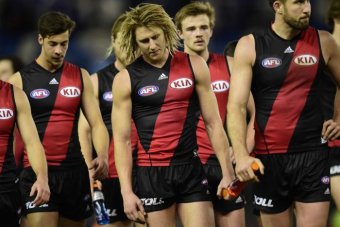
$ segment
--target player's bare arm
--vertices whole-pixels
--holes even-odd
[[[84,83],[83,95],[82,96],[82,110],[91,128],[92,140],[97,153],[97,158],[93,160],[90,169],[94,168],[94,172],[93,179],[102,179],[106,177],[108,173],[108,150],[109,138],[108,133],[101,116],[99,108],[99,105],[94,103],[98,103],[94,95],[93,87],[91,82],[89,76],[88,72],[82,68],[82,75]]]

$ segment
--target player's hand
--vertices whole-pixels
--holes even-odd
[[[98,180],[105,179],[108,175],[108,162],[107,157],[101,157],[99,156],[93,160],[92,161],[90,167],[89,165],[89,170],[93,170],[93,178],[94,180]]]
[[[33,185],[32,185],[30,193],[30,196],[34,196],[36,193],[36,196],[33,202],[36,206],[39,206],[43,204],[48,202],[50,197],[50,189],[48,183],[48,178],[46,177],[37,177],[37,179]]]
[[[253,180],[258,181],[258,179],[254,172],[254,171],[251,167],[251,166],[254,162],[259,166],[260,172],[263,176],[264,172],[264,167],[262,163],[259,159],[249,156],[244,155],[238,160],[236,162],[235,170],[236,174],[240,181],[245,182],[243,181],[248,181]]]
[[[143,206],[142,201],[132,192],[128,193],[126,193],[123,195],[124,207],[124,211],[126,215],[129,219],[133,221],[141,224],[145,224],[146,222],[146,213]]]
[[[223,189],[229,188],[228,187],[231,182],[231,180],[229,178],[225,177],[223,177],[220,182],[217,189],[217,194],[216,194],[219,199],[223,198],[226,199],[228,198],[224,198],[223,193],[222,194]]]
[[[331,119],[329,120],[324,122],[323,126],[322,133],[321,135],[324,140],[333,140],[339,138],[340,138],[340,124]]]

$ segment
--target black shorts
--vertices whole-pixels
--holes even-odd
[[[21,179],[21,192],[23,199],[24,206],[23,206],[25,214],[40,212],[59,212],[59,215],[65,218],[77,221],[85,219],[91,215],[93,211],[91,198],[91,194],[88,170],[85,163],[80,166],[74,167],[73,169],[61,170],[49,169],[48,174],[49,184],[51,193],[49,202],[38,207],[35,206],[32,202],[36,196],[29,196],[31,188],[36,179],[35,174],[31,168],[25,168],[22,172],[20,177]]]
[[[21,211],[21,198],[18,183],[10,183],[10,187],[6,187],[6,191],[1,191],[1,186],[0,189],[0,226],[13,227],[19,227],[19,223]],[[7,189],[11,188],[11,190]]]
[[[323,149],[318,151],[283,154],[275,154],[265,155],[267,154],[255,155],[263,162],[265,174],[259,176],[260,183],[254,183],[254,204],[256,208],[263,212],[270,213],[279,213],[287,209],[292,205],[294,201],[309,203],[313,202],[330,201],[329,176],[328,156],[329,152],[328,149]]]
[[[152,166],[144,167],[139,165],[136,169],[136,185],[135,192],[142,201],[146,212],[159,211],[168,208],[175,203],[186,203],[202,201],[211,201],[210,192],[208,186],[208,182],[205,176],[203,168],[199,158],[194,158],[193,162],[189,164],[169,166]]]
[[[340,174],[340,147],[334,147],[330,148],[329,162],[330,164],[330,176],[339,176]]]
[[[104,195],[105,202],[105,206],[107,210],[107,212],[110,218],[110,223],[113,223],[119,221],[124,221],[128,220],[128,219],[124,212],[123,201],[120,189],[120,185],[119,180],[118,178],[110,178],[101,181],[102,185],[102,191]]]
[[[242,196],[238,196],[238,197],[232,200],[228,200],[220,199],[216,196],[218,186],[222,178],[222,173],[221,169],[219,165],[207,165],[207,164],[203,166],[203,167],[209,183],[209,189],[211,193],[214,210],[219,212],[223,214],[228,213],[232,211],[240,209],[244,207],[244,199]]]

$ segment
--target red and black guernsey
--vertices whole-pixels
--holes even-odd
[[[226,114],[226,107],[228,99],[229,91],[230,75],[226,60],[224,56],[219,54],[210,54],[207,63],[209,67],[211,80],[211,87],[216,97],[218,105],[219,111],[223,124],[225,126]],[[206,130],[204,122],[202,116],[200,115],[198,124],[196,132],[197,137],[198,149],[198,153],[202,163],[205,164],[210,164],[219,165],[217,158],[213,150],[208,136]]]
[[[322,113],[320,100],[318,94],[318,84],[321,77],[325,76],[324,71],[325,65],[321,50],[318,32],[315,28],[309,27],[291,40],[285,40],[276,35],[272,29],[268,29],[266,33],[261,36],[254,35],[255,39],[256,59],[253,69],[252,92],[255,102],[256,110],[255,133],[255,153],[260,153],[265,154],[295,152],[313,151],[326,146],[321,143],[321,132],[324,119]]]
[[[101,114],[106,127],[108,131],[110,137],[109,152],[109,178],[117,178],[118,176],[117,171],[115,166],[114,155],[114,145],[111,120],[112,102],[112,86],[113,80],[115,76],[119,71],[114,65],[115,64],[111,64],[97,72],[98,84],[98,96]],[[131,140],[132,150],[136,149],[137,143],[137,133],[134,125],[132,122],[131,135]]]
[[[320,93],[320,100],[323,107],[322,111],[323,111],[324,116],[325,120],[328,120],[333,118],[334,106],[334,100],[336,92],[336,86],[334,82],[332,81],[330,73],[327,69],[326,71],[326,75],[328,76],[322,77],[322,78],[319,85]],[[336,140],[328,141],[329,148],[330,147],[340,147],[340,138]]]
[[[188,55],[182,52],[176,52],[172,57],[171,54],[162,68],[157,68],[145,62],[141,56],[133,63],[127,67],[131,80],[132,116],[136,126],[139,138],[138,149],[137,165],[142,166],[167,166],[192,162],[194,155],[194,151],[197,150],[196,133],[196,128],[198,117],[199,104],[197,95],[195,91],[195,78],[191,66],[190,60]]]
[[[14,183],[16,176],[16,166],[13,151],[13,134],[16,118],[16,108],[13,90],[13,86],[5,82],[0,80],[0,184],[9,183]],[[0,187],[2,192],[4,188]]]
[[[84,160],[80,148],[78,137],[78,123],[81,104],[81,100],[83,88],[83,82],[80,68],[72,64],[65,61],[62,67],[52,73],[46,70],[34,61],[20,71],[23,85],[23,89],[27,95],[31,106],[32,115],[45,151],[46,156],[49,167],[68,168],[74,166],[83,164]],[[29,167],[26,150],[24,156],[24,167]]]

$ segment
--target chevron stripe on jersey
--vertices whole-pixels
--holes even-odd
[[[271,30],[262,37],[255,37],[256,51],[256,61],[254,66],[253,75],[252,91],[254,96],[256,109],[255,140],[255,153],[275,153],[296,152],[312,150],[322,147],[320,136],[323,120],[318,94],[317,84],[323,74],[323,69],[325,65],[321,54],[318,34],[317,30],[309,27],[297,37],[290,41],[284,40],[279,37]],[[295,50],[289,53],[285,52],[288,46]]]
[[[219,109],[219,113],[221,117],[224,126],[225,123],[226,115],[226,108],[229,92],[230,73],[224,56],[219,54],[210,54],[209,58],[207,63],[209,67],[211,80],[211,87],[216,97]],[[196,132],[197,138],[198,148],[199,146],[198,153],[200,158],[203,164],[206,164],[208,162],[212,164],[219,164],[215,154],[213,150],[208,136],[206,130],[204,122],[202,116],[200,115],[198,124]]]
[[[13,132],[15,124],[16,118],[16,108],[14,98],[13,90],[13,86],[5,82],[0,80],[0,183],[5,183],[14,182],[16,175],[16,168],[13,151]]]
[[[195,92],[194,76],[192,72],[188,55],[181,52],[176,52],[173,57],[169,56],[168,60],[162,68],[157,68],[145,62],[142,57],[138,59],[132,64],[127,67],[131,79],[133,116],[140,141],[138,149],[137,165],[144,166],[166,166],[176,164],[191,162],[193,156],[193,152],[197,147],[195,131],[196,130],[198,103],[197,96]],[[162,74],[166,75],[163,80],[158,80]]]
[[[77,131],[83,85],[80,68],[68,62],[64,62],[63,67],[52,73],[44,69],[34,61],[22,70],[20,71],[23,83],[23,89],[29,97],[33,118],[36,124],[39,134],[41,140],[45,150],[47,160],[49,166],[72,166],[82,164],[83,158],[80,149]],[[25,151],[24,162],[24,167],[29,166],[26,152]],[[48,83],[54,78],[59,84],[52,84]]]

